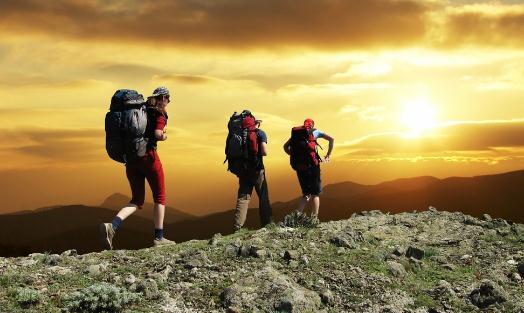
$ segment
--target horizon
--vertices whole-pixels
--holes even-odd
[[[419,176],[466,177],[509,172],[524,169],[524,49],[524,1],[436,0],[302,1],[257,0],[247,3],[231,0],[207,3],[195,0],[161,1],[61,1],[50,3],[26,0],[0,3],[3,16],[0,27],[0,155],[5,161],[0,164],[0,189],[3,193],[0,214],[61,204],[100,204],[113,193],[131,194],[123,165],[109,159],[105,150],[104,118],[115,90],[131,87],[148,97],[156,86],[166,85],[174,96],[168,107],[168,140],[157,145],[166,176],[167,205],[198,216],[234,208],[238,181],[223,165],[227,121],[232,112],[250,108],[268,135],[269,153],[265,160],[271,202],[286,201],[300,195],[297,179],[282,148],[293,126],[300,125],[307,116],[314,119],[318,128],[336,139],[330,164],[322,164],[322,186],[348,181],[369,184]],[[151,202],[151,192],[146,185],[146,201]]]
[[[353,181],[343,181],[327,184],[322,188],[329,188],[335,185],[349,183],[368,187],[372,187],[404,180],[415,180],[421,178],[432,178],[441,181],[456,178],[470,178],[472,179],[480,177],[495,176],[503,175],[520,172],[524,172],[524,169],[514,171],[488,174],[483,174],[472,176],[458,176],[438,177],[429,175],[410,177],[402,177],[370,184],[363,184]],[[100,203],[65,203],[61,204],[57,203],[53,205],[46,206],[29,209],[16,210],[16,211],[1,212],[0,215],[22,212],[34,212],[38,210],[58,207],[79,205],[82,206],[102,207],[101,205],[112,197],[117,196],[123,196],[129,198],[131,198],[130,194],[126,194],[117,192],[107,196]],[[229,208],[217,210],[210,210],[203,212],[196,212],[189,210],[184,210],[184,208],[170,207],[172,206],[167,205],[166,210],[171,208],[181,212],[187,213],[196,217],[203,217],[212,214],[225,212],[233,210],[233,208]],[[297,197],[272,201],[272,204],[289,202],[297,199]],[[248,208],[257,208],[257,202],[253,201]],[[152,205],[152,203],[146,199],[145,205]]]

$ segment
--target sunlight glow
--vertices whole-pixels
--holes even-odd
[[[401,118],[402,123],[408,128],[408,132],[406,133],[406,137],[420,137],[424,133],[435,128],[437,125],[437,113],[435,108],[427,99],[423,98],[418,98],[406,103],[404,106],[403,111]]]

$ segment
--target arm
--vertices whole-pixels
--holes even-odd
[[[159,141],[165,141],[167,138],[166,131],[167,133],[167,121],[166,117],[162,114],[157,117],[156,121],[155,138]]]
[[[261,155],[263,156],[267,156],[267,150],[268,152],[267,143],[265,142],[261,142],[260,148],[261,150]]]
[[[155,132],[155,138],[159,141],[163,141],[167,140],[166,129],[166,127],[163,128],[165,129],[156,129]]]
[[[328,141],[329,142],[329,146],[328,151],[325,157],[325,161],[329,162],[330,156],[332,152],[334,145],[334,138],[330,136],[329,135],[324,133],[325,134],[322,134],[320,138],[322,138]]]
[[[284,144],[283,148],[285,152],[289,155],[291,155],[291,147],[290,143],[291,139],[290,139]]]

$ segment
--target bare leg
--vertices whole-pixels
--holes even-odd
[[[310,197],[309,195],[304,195],[301,199],[298,206],[297,211],[303,213],[305,206],[309,201]]]
[[[128,205],[120,210],[117,215],[121,220],[123,220],[130,216],[132,214],[137,210],[138,206],[134,204],[129,203]]]
[[[158,229],[163,229],[163,225],[165,209],[165,205],[158,203],[154,203],[154,220],[155,228]]]
[[[320,200],[319,196],[314,196],[312,197],[313,201],[313,216],[318,216],[319,212]]]

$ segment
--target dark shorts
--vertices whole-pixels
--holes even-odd
[[[303,171],[297,171],[297,175],[301,188],[303,195],[310,195],[317,196],[321,194],[321,183],[320,170],[320,166],[314,166]]]

